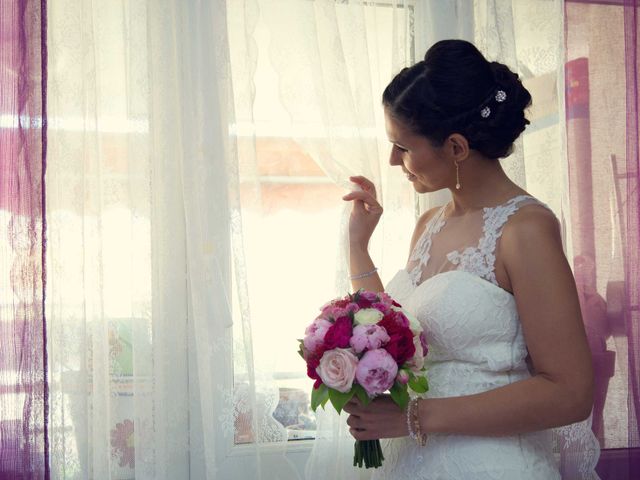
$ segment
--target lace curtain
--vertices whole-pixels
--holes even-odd
[[[0,479],[30,478],[48,478],[48,457],[47,415],[48,399],[45,319],[43,305],[45,280],[44,261],[46,252],[43,180],[46,163],[46,1],[21,0],[0,3],[0,221],[2,236],[0,255],[0,415]]]
[[[268,399],[254,372],[238,195],[238,169],[235,140],[229,135],[234,116],[230,82],[226,2],[135,1],[93,2],[62,0],[49,6],[49,54],[50,166],[47,185],[50,247],[47,299],[51,373],[51,465],[54,478],[257,478],[277,471],[266,467],[258,442],[236,448],[235,433],[249,429],[258,438],[273,431],[282,439],[284,429],[271,416],[271,387]],[[233,387],[233,358],[244,366],[242,403]],[[231,318],[232,303],[239,303],[239,317]],[[233,327],[240,331],[235,347],[231,344]],[[232,276],[238,288],[232,290]]]

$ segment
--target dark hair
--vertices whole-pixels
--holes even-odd
[[[467,139],[470,147],[489,158],[496,159],[508,156],[513,151],[513,143],[529,123],[523,112],[531,104],[531,96],[516,74],[503,64],[496,62],[488,62],[473,44],[462,40],[445,40],[436,43],[426,52],[424,60],[399,72],[383,92],[383,104],[391,114],[413,131],[426,137],[439,147],[451,133],[460,133]],[[507,95],[501,103],[496,95],[501,90]]]

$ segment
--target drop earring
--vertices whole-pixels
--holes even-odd
[[[461,186],[459,176],[459,166],[458,162],[455,162],[456,168],[456,187],[455,185],[456,190],[460,190],[461,188]]]

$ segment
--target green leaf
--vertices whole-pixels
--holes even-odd
[[[407,389],[407,385],[402,385],[397,382],[396,381],[390,391],[391,396],[395,403],[401,407],[402,409],[406,408],[409,401],[409,395]]]
[[[366,406],[371,402],[371,400],[366,392],[362,386],[358,384],[354,384],[354,391],[356,395],[362,404]]]
[[[417,393],[423,393],[427,392],[429,388],[427,379],[423,376],[415,376],[409,380],[408,384],[411,389]]]
[[[329,389],[322,383],[317,389],[315,388],[312,389],[311,400],[311,407],[314,412],[316,411],[317,407],[321,404],[325,403],[328,398],[329,393]]]
[[[338,413],[340,413],[345,404],[351,399],[354,393],[353,389],[346,393],[343,393],[333,389],[329,389],[329,399],[334,407]]]

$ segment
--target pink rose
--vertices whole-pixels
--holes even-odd
[[[379,348],[390,340],[390,338],[384,328],[374,324],[370,324],[366,325],[357,325],[353,330],[353,334],[350,340],[350,344],[354,349],[356,353],[360,353],[366,349],[371,350]]]
[[[313,353],[317,351],[319,347],[323,344],[326,333],[333,324],[327,320],[319,317],[314,320],[305,330],[305,336],[303,340],[303,344],[308,351]]]
[[[409,379],[409,375],[407,371],[403,369],[402,369],[400,370],[399,370],[397,375],[396,377],[396,381],[397,381],[401,384],[405,385],[408,383]]]
[[[377,349],[367,351],[360,360],[357,366],[356,373],[356,378],[358,382],[365,390],[370,397],[383,393],[393,385],[398,369],[397,364],[391,355],[384,349]]]
[[[358,362],[357,357],[348,349],[337,348],[337,349],[326,351],[320,360],[320,363],[316,370],[325,385],[338,391],[345,393],[349,391],[352,387]]]

